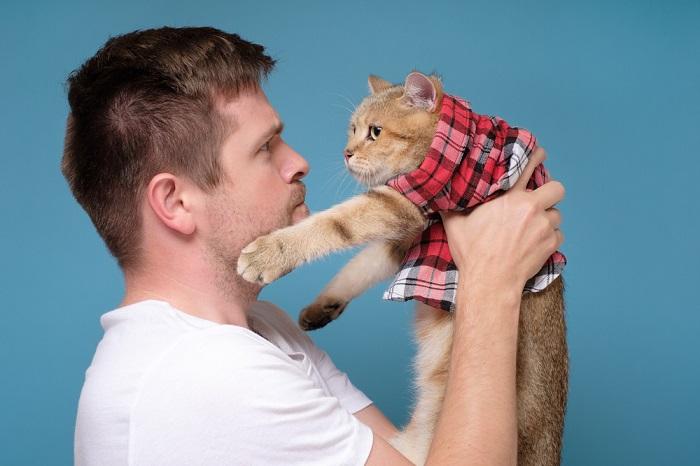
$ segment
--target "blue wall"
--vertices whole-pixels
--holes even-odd
[[[700,361],[697,339],[700,333],[698,188],[700,117],[700,4],[696,2],[604,1],[554,2],[422,2],[411,7],[404,2],[239,2],[210,0],[143,3],[129,0],[102,7],[93,2],[14,2],[0,12],[0,155],[0,241],[3,247],[0,275],[0,430],[0,464],[70,464],[75,413],[83,377],[101,333],[98,317],[120,302],[122,277],[85,215],[72,198],[58,169],[67,112],[64,79],[111,36],[136,29],[168,25],[212,25],[266,45],[280,63],[267,84],[267,94],[287,124],[286,140],[310,161],[308,203],[313,211],[325,209],[359,190],[342,172],[341,153],[350,106],[366,94],[366,76],[373,72],[398,83],[412,68],[442,73],[448,91],[469,98],[477,112],[495,114],[533,131],[549,154],[546,166],[567,188],[567,197],[560,205],[564,220],[568,314],[571,372],[564,454],[564,465],[615,465],[698,464]],[[379,286],[353,304],[340,320],[312,336],[395,423],[403,423],[408,416],[411,346],[411,305],[381,302]],[[278,303],[294,317],[351,255],[341,254],[302,268],[264,290],[262,298]]]

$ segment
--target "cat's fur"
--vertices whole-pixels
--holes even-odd
[[[336,275],[312,304],[300,313],[300,325],[307,330],[322,327],[339,316],[350,301],[370,287],[396,273],[406,250],[426,226],[426,219],[416,206],[384,183],[397,174],[409,172],[420,165],[431,143],[437,123],[443,86],[437,77],[411,73],[403,85],[394,85],[374,76],[369,77],[371,94],[358,106],[351,119],[346,156],[348,168],[354,176],[369,187],[369,191],[295,224],[259,238],[244,248],[239,259],[238,271],[246,280],[268,283],[306,262],[331,252],[362,244],[370,243]],[[568,382],[568,357],[564,316],[564,280],[560,275],[545,289],[537,293],[525,292],[522,297],[517,360],[518,442],[518,465],[559,465]],[[424,464],[442,404],[446,385],[453,330],[452,314],[420,303],[416,309],[416,337],[418,348],[415,363],[417,398],[410,422],[391,443],[414,463]]]

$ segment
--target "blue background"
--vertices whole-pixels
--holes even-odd
[[[698,127],[700,120],[700,6],[699,2],[601,1],[555,2],[422,2],[411,5],[404,2],[207,2],[22,2],[4,3],[0,17],[1,158],[0,173],[2,268],[0,272],[0,414],[0,464],[70,464],[76,406],[84,375],[102,332],[98,318],[121,301],[121,275],[84,213],[73,200],[59,171],[67,106],[64,79],[111,36],[137,29],[160,26],[211,25],[263,44],[279,62],[265,89],[287,125],[286,140],[310,161],[308,205],[319,212],[360,190],[343,171],[341,154],[350,107],[364,97],[369,72],[399,83],[411,69],[441,73],[448,91],[468,98],[477,112],[495,114],[533,131],[548,152],[547,168],[568,190],[560,207],[564,220],[569,338],[571,362],[570,387],[563,460],[564,465],[651,464],[697,464],[699,454],[700,322],[699,286]],[[382,302],[380,285],[352,304],[340,320],[312,336],[397,425],[407,421],[410,399],[412,305]],[[261,297],[275,302],[295,317],[350,256],[347,252],[304,267],[265,289]]]

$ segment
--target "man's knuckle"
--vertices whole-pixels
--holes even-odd
[[[533,199],[528,199],[524,204],[523,209],[528,218],[531,218],[536,217],[540,209],[539,208],[537,204]]]
[[[556,227],[554,226],[549,218],[547,218],[546,221],[546,225],[542,225],[544,226],[542,228],[546,231],[545,236],[550,237],[555,237],[556,239]]]
[[[563,198],[566,192],[566,190],[564,184],[558,180],[555,180],[555,183],[559,190],[561,194],[562,199]]]
[[[562,215],[561,217],[561,212],[557,209],[553,207],[551,209],[554,222],[558,225],[561,223]]]

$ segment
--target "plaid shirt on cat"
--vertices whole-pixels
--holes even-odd
[[[527,130],[510,126],[499,117],[480,115],[472,111],[468,102],[458,97],[445,94],[442,100],[440,116],[435,135],[425,159],[416,170],[387,180],[387,185],[398,191],[421,209],[428,219],[428,226],[406,253],[398,273],[383,297],[387,300],[403,301],[417,299],[429,305],[449,311],[454,310],[458,276],[458,272],[448,248],[446,234],[438,212],[469,210],[502,194],[514,184],[522,173],[530,155],[536,146],[536,138]],[[563,254],[557,251],[551,255],[538,273],[528,280],[523,291],[537,292],[547,287],[562,271],[567,261]],[[544,165],[540,163],[526,186],[533,190],[550,180]]]

